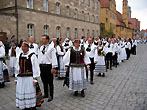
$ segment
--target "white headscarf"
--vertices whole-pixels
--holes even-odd
[[[6,48],[5,47],[2,41],[0,41],[0,47]]]

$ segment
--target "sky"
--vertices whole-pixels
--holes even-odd
[[[132,18],[137,18],[140,22],[141,20],[141,31],[143,29],[147,29],[147,0],[128,0],[128,4],[131,8],[132,12]],[[122,1],[124,0],[116,0],[116,9],[120,12],[122,13]]]

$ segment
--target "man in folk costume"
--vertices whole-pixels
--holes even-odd
[[[38,44],[34,43],[34,38],[35,37],[31,36],[29,38],[29,51],[32,52],[34,52],[38,57],[38,50],[39,52]]]
[[[112,42],[113,46],[114,56],[112,56],[113,60],[113,66],[117,67],[118,63],[117,61],[118,59],[118,54],[119,52],[118,47],[118,43],[116,42],[116,38],[112,38]]]
[[[90,65],[90,83],[93,84],[94,84],[93,79],[95,66],[94,61],[94,59],[96,47],[93,43],[93,39],[92,38],[88,38],[88,43],[84,45],[86,53],[86,54],[89,58],[91,62]],[[86,71],[87,79],[88,81],[88,71]]]
[[[16,45],[14,41],[12,41],[12,44],[10,49],[9,50],[10,63],[9,64],[9,70],[10,74],[14,77],[15,76],[16,68],[16,59],[17,61],[16,55],[19,55],[19,47],[16,47]]]
[[[132,44],[133,42],[132,47],[132,54],[135,55],[136,55],[136,52],[137,42],[133,37]]]
[[[68,38],[66,38],[62,44],[62,45],[66,52],[67,52],[70,47],[72,47],[72,41]]]
[[[75,91],[74,92],[74,96],[77,96],[78,95],[78,91],[81,91],[81,96],[84,97],[85,97],[84,89],[85,90],[87,88],[88,84],[86,76],[86,69],[89,70],[89,68],[88,64],[90,64],[90,62],[89,58],[85,56],[85,52],[84,48],[80,46],[80,40],[78,40],[76,39],[73,44],[74,46],[69,49],[65,55],[63,59],[65,66],[68,67],[69,65],[69,69],[67,68],[66,67],[66,71],[69,71],[69,90]]]
[[[38,57],[40,66],[41,74],[41,78],[43,83],[44,91],[44,98],[48,98],[48,102],[52,101],[53,99],[54,88],[53,79],[53,73],[57,72],[56,71],[56,68],[58,64],[57,65],[56,49],[50,44],[49,43],[49,36],[45,35],[42,36],[42,41],[43,45],[40,48],[39,56]],[[49,96],[48,89],[50,90],[50,94]],[[49,89],[48,87],[49,85]]]
[[[127,39],[126,45],[125,45],[127,57],[127,61],[130,57],[131,51],[131,46],[130,39]]]
[[[15,80],[16,88],[16,107],[21,108],[19,109],[30,110],[36,110],[36,86],[37,80],[36,80],[40,75],[40,70],[38,60],[35,54],[30,52],[29,49],[29,45],[25,40],[22,45],[22,50],[23,52],[18,56],[17,65],[18,72],[16,73],[16,77],[17,79]]]
[[[62,38],[57,38],[57,43],[56,50],[57,54],[58,66],[56,73],[56,77],[60,78],[64,78],[66,75],[65,66],[63,62],[63,57],[65,53],[65,51],[62,46]]]
[[[102,41],[98,41],[98,45],[96,51],[95,50],[96,53],[94,59],[95,64],[96,62],[95,69],[94,71],[98,73],[99,73],[98,76],[102,76],[105,77],[106,68],[105,61],[105,56],[103,48],[104,50],[104,46],[102,45]]]
[[[114,54],[113,48],[113,44],[111,42],[111,38],[108,38],[108,42],[106,44],[104,48],[104,52],[106,55],[105,59],[106,57],[106,68],[109,69],[109,67],[111,71],[112,69],[112,56],[114,56],[115,52]]]
[[[3,68],[3,62],[5,55],[5,49],[3,44],[1,40],[0,43],[0,88],[3,88],[5,86],[4,81]]]
[[[84,47],[84,46],[86,42],[86,37],[84,36],[82,36],[80,41],[80,43],[81,41],[80,46]]]

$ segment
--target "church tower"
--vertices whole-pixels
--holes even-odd
[[[123,20],[128,28],[128,0],[123,0],[123,15],[122,13]]]

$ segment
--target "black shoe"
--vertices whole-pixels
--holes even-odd
[[[101,73],[100,73],[96,76],[101,76]]]
[[[74,94],[74,96],[78,96],[78,91],[75,91]]]
[[[112,68],[109,69],[112,70]]]
[[[48,98],[48,96],[46,95],[44,95],[43,98]]]
[[[32,107],[31,110],[37,110],[36,107]]]
[[[54,99],[52,97],[48,97],[48,102],[52,101]]]
[[[85,97],[85,94],[83,89],[81,92],[81,96],[84,97]]]
[[[93,81],[89,81],[91,82],[89,83],[93,85],[95,83]]]
[[[105,77],[105,73],[104,72],[102,76]]]

